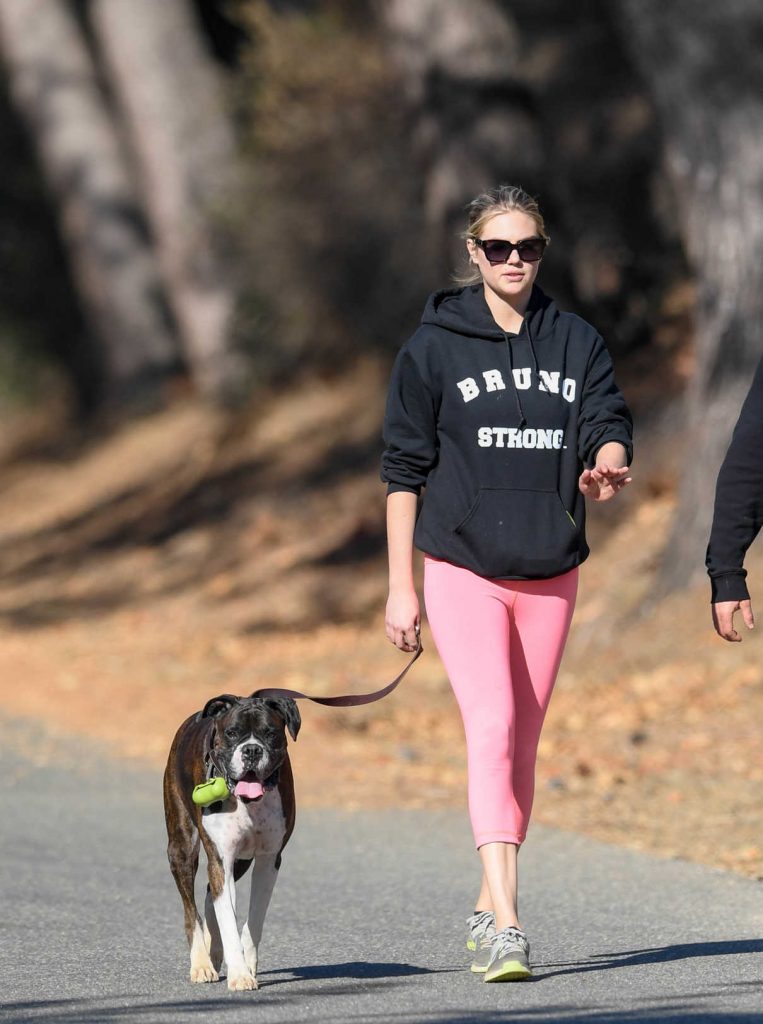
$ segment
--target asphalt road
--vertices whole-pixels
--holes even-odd
[[[264,929],[259,992],[230,994],[224,984],[190,985],[180,903],[166,863],[159,776],[127,769],[92,751],[83,752],[19,722],[0,727],[2,796],[0,866],[0,1020],[10,1022],[163,1022],[167,1021],[276,1022],[529,1022],[754,1022],[763,1022],[763,885],[724,873],[611,847],[537,826],[522,853],[523,919],[534,947],[535,980],[522,984],[486,985],[467,970],[463,921],[471,909],[478,869],[464,813],[300,813]]]

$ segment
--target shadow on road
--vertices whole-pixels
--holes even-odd
[[[508,1009],[421,1011],[399,1011],[382,1010],[377,1013],[340,1013],[334,1004],[329,1016],[310,1015],[309,1020],[319,1023],[361,1024],[367,1022],[402,1024],[416,1020],[416,1024],[491,1024],[508,1021],[530,1024],[555,1024],[561,1022],[604,1024],[738,1024],[752,1024],[761,1020],[758,1011],[705,1011],[693,1002],[674,1005],[658,1005],[631,1010],[611,1007],[576,1007],[560,1004]],[[33,1021],[44,1021],[50,1024],[95,1024],[124,1020],[152,1022],[188,1019],[198,1015],[218,1015],[235,1014],[238,1020],[248,1001],[252,1009],[287,1005],[289,1000],[265,996],[261,993],[240,993],[222,998],[141,1002],[123,997],[116,1004],[103,1000],[42,1000],[0,1004],[3,1020],[9,1024],[28,1024]],[[323,993],[335,995],[335,989]]]
[[[213,999],[152,1001],[144,1003],[131,1000],[129,1006],[123,1001],[115,1004],[99,999],[85,1000],[81,999],[25,1001],[0,1005],[0,1010],[4,1024],[28,1024],[33,1021],[43,1021],[50,1024],[98,1024],[102,1022],[126,1020],[149,1022],[168,1019],[177,1020],[177,1014],[223,1014],[227,1011],[240,1012],[242,1003],[239,999],[222,997]],[[260,1001],[259,993],[241,995]],[[282,1000],[269,1000],[269,1005],[280,1004]]]
[[[261,990],[256,993],[241,993],[219,997],[212,994],[215,986],[203,986],[195,990],[196,999],[141,1002],[139,997],[130,1000],[127,1006],[124,999],[115,1004],[109,999],[34,1000],[0,1004],[0,1018],[6,1024],[28,1024],[33,1021],[43,1021],[49,1024],[95,1024],[129,1018],[134,1021],[176,1020],[179,1012],[190,1014],[233,1011],[240,1012],[246,1000],[251,1000],[251,1007],[267,1005],[271,1007],[289,1004],[289,998],[270,994],[275,987],[292,982],[304,982],[299,991],[300,996],[354,996],[360,991],[367,992],[370,988],[389,989],[393,979],[459,971],[460,967],[435,970],[404,963],[352,961],[342,963],[279,969],[263,972],[259,975]],[[312,986],[310,982],[333,980],[339,983],[326,988]],[[224,979],[219,986],[225,991]],[[275,978],[276,974],[289,976]]]
[[[263,972],[257,976],[263,983],[269,985],[305,981],[350,979],[367,980],[449,973],[461,970],[460,968],[431,969],[408,964],[389,962],[372,962],[355,961],[342,963],[285,968]],[[275,975],[289,975],[289,977],[270,980]]]
[[[525,1009],[512,1008],[502,1012],[495,1009],[417,1013],[414,1019],[407,1013],[385,1013],[341,1016],[342,1024],[361,1024],[366,1021],[381,1024],[388,1021],[392,1024],[414,1021],[418,1024],[495,1024],[499,1022],[518,1022],[526,1024],[555,1024],[564,1022],[602,1024],[690,1024],[752,1024],[760,1021],[760,1014],[755,1011],[726,1012],[704,1011],[692,1003],[680,1006],[662,1008],[658,1006],[634,1010],[607,1008],[574,1008],[563,1005],[544,1005]]]
[[[544,980],[564,974],[573,974],[652,964],[666,963],[699,957],[722,956],[763,952],[763,939],[679,944],[669,946],[622,952],[597,954],[582,960],[545,964],[538,967],[544,972],[536,980]],[[546,970],[555,967],[565,968],[561,970]]]

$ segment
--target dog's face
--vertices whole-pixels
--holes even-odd
[[[200,717],[214,719],[211,748],[214,761],[224,773],[230,789],[243,799],[258,799],[262,794],[262,786],[278,769],[285,759],[287,745],[286,729],[295,740],[302,721],[295,701],[289,698],[241,698],[226,694],[209,700]]]

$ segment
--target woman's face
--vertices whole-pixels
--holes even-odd
[[[513,249],[506,263],[491,265],[483,251],[471,239],[467,239],[467,246],[471,260],[479,269],[486,288],[490,289],[497,295],[513,305],[528,298],[539,269],[540,261],[530,262],[521,260],[516,249]],[[517,243],[526,239],[539,237],[538,228],[533,218],[523,212],[514,210],[497,214],[487,222],[480,234],[481,239],[498,239]]]

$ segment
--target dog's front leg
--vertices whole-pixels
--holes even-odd
[[[279,871],[276,866],[277,854],[257,854],[252,872],[249,909],[247,922],[244,926],[241,937],[246,962],[252,975],[256,978],[259,945],[262,934],[264,921]]]
[[[204,911],[204,938],[205,946],[215,972],[220,972],[224,956],[221,936],[214,909],[214,902],[209,884],[206,891]]]
[[[219,965],[213,966],[204,943],[201,921],[197,911],[194,895],[194,881],[199,859],[199,834],[182,805],[170,806],[176,814],[168,818],[168,830],[170,837],[168,852],[170,867],[183,902],[186,934],[190,950],[190,980],[194,983],[204,983],[218,980]]]
[[[234,991],[255,989],[257,984],[245,961],[236,921],[236,901],[234,868],[235,856],[233,851],[225,841],[225,824],[212,820],[206,822],[202,836],[208,860],[208,879],[214,913],[227,967],[227,984],[229,989]]]
[[[227,986],[230,991],[240,991],[256,989],[257,983],[245,960],[236,920],[235,886],[233,867],[233,858],[230,863],[224,862],[224,879],[222,887],[217,896],[214,897],[214,910],[220,933],[227,970]]]

